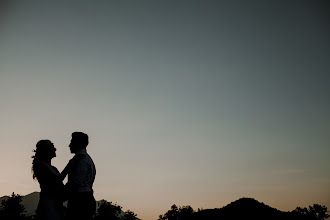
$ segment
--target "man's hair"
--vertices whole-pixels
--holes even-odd
[[[81,148],[86,148],[89,142],[88,137],[88,135],[82,132],[73,132],[72,135],[72,139],[76,140],[74,141],[76,142],[80,145],[78,146],[81,146]]]

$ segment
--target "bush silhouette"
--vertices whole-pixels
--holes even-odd
[[[96,220],[135,220],[137,219],[136,215],[137,216],[133,211],[129,210],[128,210],[125,212],[122,211],[122,207],[116,204],[114,204],[105,200],[101,200],[100,203],[99,207],[98,207],[96,216],[93,218]]]
[[[0,213],[0,219],[3,220],[15,220],[32,219],[29,217],[25,216],[25,209],[23,205],[21,204],[22,198],[23,197],[13,192],[11,196],[1,202]]]
[[[192,219],[194,211],[192,207],[188,205],[188,206],[179,207],[179,209],[174,203],[171,207],[171,209],[167,211],[164,215],[160,215],[158,220],[188,220]]]
[[[316,218],[318,220],[326,220],[329,216],[330,218],[329,212],[326,206],[324,206],[317,204],[312,205],[314,206],[309,206],[309,208],[304,207],[306,208],[297,207],[293,212],[297,213],[301,213],[306,215],[309,216]]]
[[[119,220],[121,219],[119,215],[120,215],[122,211],[121,209],[122,207],[116,204],[114,204],[105,200],[101,200],[99,207],[97,210],[97,213],[94,219],[97,220],[104,220],[108,219],[115,220]]]

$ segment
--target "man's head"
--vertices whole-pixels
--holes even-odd
[[[75,153],[79,150],[81,149],[85,149],[87,146],[89,142],[88,139],[88,135],[82,132],[74,132],[73,134],[72,132],[72,137],[70,145],[69,145],[71,153]]]

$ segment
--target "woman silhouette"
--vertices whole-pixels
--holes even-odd
[[[51,141],[47,140],[40,140],[36,145],[35,155],[32,156],[33,160],[32,165],[33,178],[38,180],[41,189],[39,202],[38,207],[36,212],[39,218],[43,220],[63,220],[63,202],[60,195],[62,194],[63,186],[62,180],[65,178],[65,174],[60,174],[56,167],[52,166],[51,163],[52,158],[56,157],[56,149]]]

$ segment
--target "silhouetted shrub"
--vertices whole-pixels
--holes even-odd
[[[159,218],[159,220],[191,220],[193,216],[194,211],[192,207],[190,206],[186,206],[180,207],[178,208],[175,204],[173,205],[172,205],[170,210],[167,211],[164,215],[160,215]]]
[[[1,202],[0,213],[0,219],[3,220],[24,220],[31,219],[31,217],[29,217],[25,216],[25,209],[23,205],[21,204],[22,198],[23,197],[13,192],[11,196]]]
[[[304,208],[298,207],[294,210],[291,212],[297,213],[301,213],[306,215],[309,216],[316,218],[318,220],[325,220],[330,217],[329,212],[326,206],[324,206],[317,204],[312,205],[314,206],[309,206],[309,208]]]
[[[110,220],[108,219],[115,220],[121,220],[121,216],[120,215],[122,211],[121,209],[122,207],[116,204],[111,203],[113,202],[108,202],[105,200],[101,200],[100,204],[97,210],[97,213],[94,219],[97,220]]]

